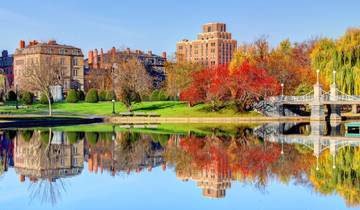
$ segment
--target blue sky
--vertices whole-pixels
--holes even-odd
[[[273,46],[282,40],[288,38],[294,41],[301,41],[317,36],[323,36],[335,38],[343,34],[348,27],[360,27],[360,0],[299,0],[295,1],[277,0],[254,0],[250,1],[232,0],[177,0],[96,0],[7,0],[0,3],[0,50],[7,49],[12,53],[18,45],[20,38],[28,41],[32,39],[42,40],[55,39],[61,43],[73,45],[82,48],[85,53],[90,49],[99,48],[109,49],[113,46],[120,48],[130,47],[132,49],[151,50],[157,54],[167,50],[168,54],[174,53],[176,42],[184,38],[194,39],[201,30],[201,25],[208,22],[224,22],[228,24],[228,29],[240,43],[253,41],[262,35],[266,35]]]

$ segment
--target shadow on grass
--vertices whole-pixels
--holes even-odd
[[[179,104],[169,103],[158,103],[160,104],[155,104],[148,106],[136,108],[135,108],[131,111],[151,111],[163,109],[173,107]]]

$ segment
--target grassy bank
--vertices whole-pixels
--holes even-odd
[[[251,117],[262,116],[255,112],[238,113],[232,107],[226,107],[216,112],[212,111],[210,105],[204,104],[200,104],[190,108],[186,103],[174,101],[166,101],[162,102],[142,102],[133,105],[133,112],[155,113],[160,115],[163,117],[243,117]],[[112,112],[112,103],[110,102],[88,103],[83,102],[79,103],[57,103],[53,104],[53,108],[54,114],[69,115],[92,115],[109,116]],[[36,104],[34,105],[19,108],[17,111],[14,106],[9,106],[5,105],[0,107],[0,113],[5,114],[47,114],[47,105]],[[125,106],[120,102],[116,102],[116,113],[128,111]]]

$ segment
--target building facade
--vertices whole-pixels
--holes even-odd
[[[162,56],[156,55],[149,51],[146,53],[140,50],[133,51],[128,48],[124,50],[118,50],[114,47],[110,50],[105,53],[101,47],[100,52],[98,49],[90,50],[88,53],[88,57],[85,61],[85,89],[87,90],[90,88],[104,89],[108,89],[110,84],[108,81],[103,84],[94,84],[94,79],[91,78],[91,73],[95,71],[98,77],[111,78],[111,71],[114,63],[123,60],[132,59],[136,59],[142,63],[149,74],[154,79],[153,82],[155,88],[161,87],[165,79],[165,72],[164,65],[166,61],[166,54],[167,53],[163,52]],[[104,82],[107,79],[103,79]]]
[[[59,44],[52,40],[46,43],[42,43],[37,41],[32,41],[26,46],[24,41],[22,39],[20,42],[20,47],[15,51],[14,58],[14,84],[19,86],[20,90],[22,86],[21,81],[23,75],[23,71],[26,71],[27,66],[34,63],[40,64],[46,66],[46,63],[40,63],[45,62],[51,58],[62,68],[63,72],[63,81],[62,88],[65,93],[70,89],[75,89],[84,90],[84,56],[80,48],[77,48],[72,46]]]
[[[14,164],[15,172],[19,175],[21,183],[27,178],[32,182],[36,182],[40,180],[46,179],[52,182],[60,178],[64,178],[79,175],[82,171],[84,167],[84,141],[81,139],[74,143],[70,143],[70,141],[64,132],[57,131],[57,132],[33,131],[29,140],[27,139],[19,132],[14,140]],[[51,132],[52,136],[51,144],[44,143],[44,137],[49,138]]]
[[[232,60],[233,54],[237,47],[237,41],[232,39],[231,33],[227,32],[226,24],[222,23],[210,23],[203,25],[202,33],[198,34],[197,40],[190,41],[185,39],[177,43],[176,48],[176,57],[178,62],[184,62],[199,63],[206,66],[226,65]]]
[[[6,82],[7,82],[6,86],[11,88],[13,85],[14,78],[13,69],[13,56],[8,54],[8,52],[7,50],[3,50],[0,59],[0,73],[5,75],[6,77]]]

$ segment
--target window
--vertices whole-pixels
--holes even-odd
[[[73,71],[73,76],[78,76],[78,71],[79,70],[75,69]]]
[[[77,58],[73,58],[72,62],[73,64],[73,66],[77,66],[78,65],[78,61]]]
[[[61,55],[65,54],[65,50],[64,49],[60,49],[59,52],[59,54],[63,54]]]
[[[60,65],[65,65],[65,58],[60,58]]]
[[[216,44],[215,43],[211,43],[211,45],[213,48]]]

